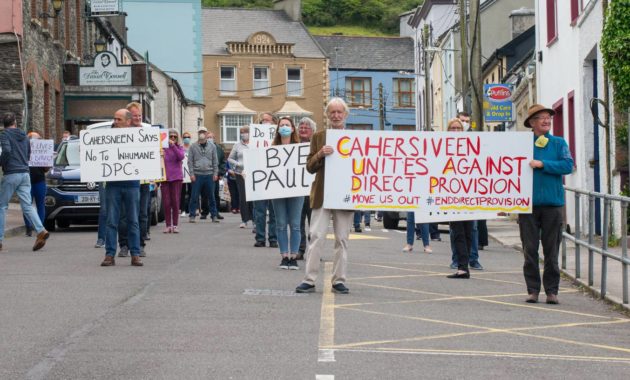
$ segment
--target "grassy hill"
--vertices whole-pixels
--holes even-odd
[[[313,34],[323,34],[342,33],[346,35],[361,35],[378,36],[397,35],[399,27],[398,15],[413,9],[424,2],[421,0],[302,0],[302,12],[303,20]],[[266,8],[273,8],[273,0],[202,0],[203,6],[220,7]]]

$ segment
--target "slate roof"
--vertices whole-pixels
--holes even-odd
[[[301,58],[325,58],[324,54],[302,22],[291,21],[284,11],[276,10],[229,8],[202,8],[202,55],[228,55],[226,42],[240,41],[245,42],[250,35],[256,32],[263,31],[272,34],[278,43],[294,43],[294,56]]]
[[[330,60],[329,66],[331,70],[338,68],[341,69],[364,70],[393,71],[405,70],[406,71],[414,71],[414,53],[413,40],[408,37],[362,37],[340,36],[315,36],[316,40],[326,53]],[[335,47],[339,48],[335,55]]]

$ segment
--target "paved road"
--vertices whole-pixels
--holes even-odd
[[[630,374],[630,319],[562,282],[559,305],[525,304],[520,255],[513,250],[492,245],[482,253],[483,272],[474,272],[471,280],[448,280],[450,257],[446,243],[434,243],[435,254],[402,254],[403,232],[376,230],[354,235],[350,248],[350,295],[336,295],[320,280],[315,294],[297,295],[292,291],[302,278],[303,272],[278,270],[279,256],[274,248],[254,248],[251,230],[238,229],[238,218],[229,214],[221,225],[209,223],[184,224],[180,235],[164,235],[155,227],[143,269],[129,266],[128,259],[119,259],[115,268],[100,268],[103,250],[92,248],[96,237],[93,229],[72,229],[54,234],[40,254],[30,251],[32,240],[21,236],[7,239],[0,260],[0,379],[302,379],[537,378],[627,378]],[[330,254],[322,265],[323,277],[330,276]]]

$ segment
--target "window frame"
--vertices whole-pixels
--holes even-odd
[[[253,97],[261,97],[270,96],[271,92],[270,93],[271,88],[270,79],[270,67],[263,65],[254,65],[252,72],[253,90]],[[259,69],[265,69],[266,73],[266,79],[264,79],[265,83],[263,86],[260,86],[260,82],[262,82],[262,79],[256,79],[256,71]]]
[[[292,67],[290,66],[286,68],[286,97],[299,97],[303,96],[304,85],[303,84],[303,68],[294,66]],[[289,79],[289,70],[298,70],[300,74],[300,77],[299,81]],[[299,82],[299,93],[292,89],[290,89],[290,84],[294,84]]]
[[[253,115],[245,114],[221,114],[220,117],[220,124],[222,143],[227,143],[234,144],[239,141],[239,137],[238,130],[245,125],[249,125],[253,123]],[[237,117],[237,121],[235,125],[228,125],[226,122],[229,117],[233,117],[235,116]],[[234,140],[228,139],[229,133],[227,132],[236,130],[235,138]]]
[[[547,46],[552,44],[558,40],[557,14],[557,0],[546,0],[546,17],[547,41]]]
[[[372,107],[372,77],[361,77],[345,76],[345,95],[346,101],[349,107],[357,108],[359,107],[368,108]],[[355,90],[354,84],[358,80],[362,80],[362,90]],[[355,94],[361,94],[362,103],[355,103]],[[368,85],[366,90],[366,80]],[[350,88],[348,88],[348,83],[350,83]]]
[[[415,108],[415,78],[393,78],[394,100],[394,108]],[[400,81],[405,82],[409,82],[410,87],[410,91],[400,91]],[[402,99],[402,95],[406,95],[404,94],[409,94],[410,101],[407,105],[403,105]]]
[[[220,96],[235,96],[237,89],[237,65],[221,64],[219,71],[219,82]],[[223,68],[232,68],[232,79],[223,79]],[[223,84],[228,81],[233,81],[233,90],[225,90]]]

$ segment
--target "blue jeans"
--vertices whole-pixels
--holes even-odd
[[[301,219],[304,197],[293,197],[291,198],[273,199],[271,202],[275,213],[277,238],[281,254],[298,254],[301,238],[300,219]],[[288,236],[287,225],[290,225],[290,237]]]
[[[424,223],[420,224],[415,224],[415,214],[412,212],[407,212],[407,244],[412,245],[414,244],[414,238],[419,232],[425,247],[430,245],[429,230],[429,224]]]
[[[212,175],[196,175],[196,179],[192,184],[192,192],[190,202],[189,214],[191,218],[195,217],[197,213],[199,206],[199,199],[202,187],[205,188],[208,194],[214,194],[214,183]],[[209,198],[210,206],[210,211],[211,217],[216,217],[218,213],[214,197],[210,196]]]
[[[98,220],[98,225],[97,240],[105,241],[106,237],[107,215],[107,208],[105,186],[105,182],[101,182],[99,185],[99,200],[100,204]]]
[[[35,202],[37,213],[42,223],[45,221],[45,205],[46,185],[46,181],[40,181],[31,185],[31,194],[32,198]],[[23,218],[27,229],[32,229],[32,225],[23,213]]]
[[[141,245],[144,246],[144,239],[148,233],[150,225],[149,214],[150,210],[151,200],[150,184],[140,184],[140,198],[139,221],[140,235],[141,241]]]
[[[276,229],[276,220],[272,203],[270,200],[254,201],[254,218],[256,229],[256,233],[255,240],[258,242],[265,242],[265,232],[268,232],[268,242],[277,242]],[[267,225],[267,209],[269,213],[269,219]]]
[[[474,221],[472,227],[472,236],[469,261],[470,264],[477,263],[479,259],[478,248],[478,225],[477,221]],[[457,257],[455,247],[454,236],[451,232],[450,237],[450,242],[452,253],[452,263],[457,263]]]
[[[23,213],[33,226],[33,229],[38,233],[44,230],[42,223],[35,209],[32,205],[30,176],[29,172],[21,173],[5,174],[0,185],[0,242],[4,239],[4,234],[6,214],[9,202],[13,194],[17,193]]]
[[[371,215],[370,211],[355,211],[354,214],[354,226],[355,228],[360,227],[361,220],[363,219],[364,221],[365,226],[370,226],[370,219]]]
[[[127,227],[127,241],[128,247],[132,256],[139,256],[140,252],[139,206],[140,206],[140,200],[139,187],[119,186],[113,182],[109,182],[106,188],[107,218],[106,241],[106,256],[115,256],[117,245],[118,226],[121,216],[121,206],[124,207],[124,211],[126,215]]]

